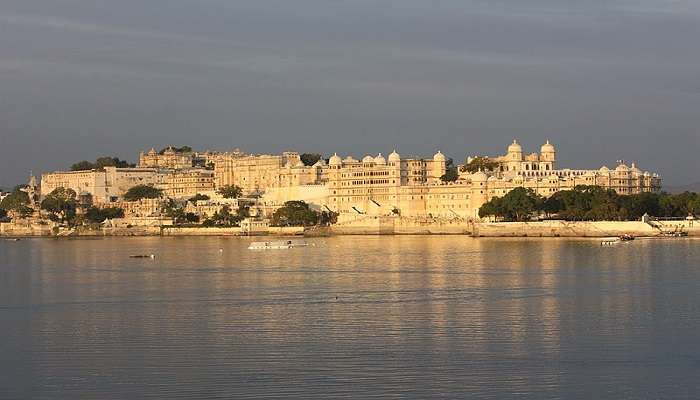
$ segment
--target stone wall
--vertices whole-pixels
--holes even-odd
[[[384,234],[388,235],[397,234],[470,234],[472,228],[468,220],[457,218],[452,219],[444,218],[414,217],[386,216],[371,216],[359,215],[355,217],[351,217],[346,215],[335,224],[329,228],[329,234]]]
[[[17,236],[49,236],[53,234],[53,230],[54,224],[52,223],[45,224],[31,223],[21,223],[10,222],[6,223],[0,223],[0,236],[6,236],[10,237]]]
[[[674,224],[663,223],[658,227],[640,221],[597,221],[593,222],[579,221],[540,221],[538,222],[513,222],[491,223],[476,223],[474,229],[473,236],[494,237],[601,237],[617,236],[625,234],[650,237],[661,236],[663,232],[672,231]],[[700,229],[697,225],[691,226],[683,221],[677,221],[674,225],[685,225],[683,230],[691,236],[700,236]]]
[[[240,227],[163,227],[162,232],[162,236],[239,236],[244,235]],[[303,227],[269,227],[267,234],[274,235],[298,235],[303,233],[304,229]]]

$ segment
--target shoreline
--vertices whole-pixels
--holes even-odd
[[[304,228],[300,227],[272,227],[263,232],[244,232],[238,227],[217,228],[162,226],[119,228],[103,228],[99,230],[78,229],[74,230],[58,229],[48,225],[0,223],[0,238],[10,239],[17,238],[63,238],[136,237],[194,237],[199,236],[222,237],[322,237],[356,235],[389,236],[412,235],[434,236],[455,235],[476,237],[531,238],[563,237],[576,238],[598,238],[630,235],[640,238],[664,238],[673,232],[684,232],[689,237],[700,237],[700,222],[691,220],[641,222],[637,221],[569,221],[555,220],[531,222],[475,222],[455,220],[449,221],[435,221],[417,220],[386,217],[369,217],[364,219],[325,227]]]

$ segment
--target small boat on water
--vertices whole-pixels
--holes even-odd
[[[288,240],[284,241],[276,241],[256,242],[252,242],[247,249],[252,250],[258,250],[281,249],[288,249],[300,247],[307,247],[308,243],[304,241]]]
[[[622,234],[624,235],[620,235],[619,238],[622,241],[631,241],[635,239],[636,238],[632,235],[628,234]]]
[[[668,237],[673,237],[671,238],[680,237],[686,237],[688,236],[688,232],[684,231],[673,231],[671,232],[666,232],[661,236]]]
[[[604,238],[601,242],[601,245],[614,245],[622,242],[631,241],[635,239],[636,238],[632,235],[628,234],[624,234],[617,237]]]
[[[22,239],[18,238],[8,238],[4,240],[8,241],[19,241]]]
[[[136,255],[131,255],[128,257],[133,258],[147,258],[154,259],[155,257],[155,255],[153,254],[134,254]]]

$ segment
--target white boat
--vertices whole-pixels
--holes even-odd
[[[601,241],[601,245],[605,246],[608,245],[614,245],[622,242],[622,240],[618,237],[613,237],[609,238],[605,238]]]
[[[252,250],[257,250],[280,249],[288,249],[300,247],[307,247],[308,243],[304,241],[288,240],[284,241],[276,241],[256,242],[252,242],[247,249]]]

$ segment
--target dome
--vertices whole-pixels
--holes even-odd
[[[516,140],[515,141],[514,139],[512,144],[508,146],[508,153],[522,153],[522,147],[518,144]]]
[[[445,162],[446,160],[446,159],[445,155],[440,152],[442,151],[438,151],[433,157],[433,160],[437,162]]]
[[[357,162],[357,160],[356,160],[351,156],[347,156],[344,161],[348,163]]]
[[[368,155],[362,159],[363,164],[364,163],[372,163],[374,162],[374,158],[372,156]]]
[[[382,155],[380,152],[374,159],[374,162],[377,164],[386,164],[386,160]]]
[[[646,171],[642,174],[646,177],[650,177],[652,175],[647,171]]]
[[[313,164],[314,167],[318,167],[325,166],[326,164],[325,160],[322,158],[317,161],[317,162]]]
[[[481,171],[480,171],[473,173],[471,176],[471,180],[474,182],[485,182],[488,180],[488,176],[483,172]]]
[[[543,153],[554,153],[555,151],[555,149],[553,145],[547,139],[546,143],[541,146],[540,152]]]
[[[609,169],[605,166],[602,167],[598,170],[603,173],[608,173],[609,171]]]
[[[629,168],[624,164],[620,164],[614,169],[617,171],[625,172],[629,171]]]
[[[330,157],[329,161],[329,165],[341,165],[342,163],[341,157],[338,156],[337,153],[334,153],[334,155]]]
[[[388,157],[388,161],[391,162],[399,162],[400,160],[400,155],[394,150]]]

